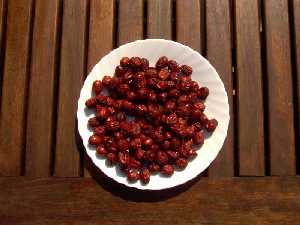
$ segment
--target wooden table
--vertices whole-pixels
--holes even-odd
[[[1,85],[0,142],[0,224],[180,224],[300,224],[300,176],[300,131],[300,0],[147,0],[0,0],[0,71]],[[229,97],[231,120],[226,141],[219,155],[203,176],[181,187],[167,192],[145,193],[135,192],[119,186],[96,171],[85,156],[76,131],[76,112],[78,95],[84,79],[95,63],[112,49],[127,42],[145,38],[158,38],[171,39],[188,45],[201,53],[215,66],[225,85]]]

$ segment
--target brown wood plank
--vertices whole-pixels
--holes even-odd
[[[296,148],[298,152],[297,151],[298,174],[300,174],[300,145],[300,141],[299,143],[300,137],[300,89],[300,0],[294,0],[293,2],[294,28],[294,32],[295,50],[294,48],[296,59],[296,69],[297,87],[297,93],[298,107],[295,112],[297,116],[298,114],[298,125],[297,123],[298,129],[298,137],[295,138],[298,139],[298,148]]]
[[[89,32],[88,51],[87,72],[89,73],[97,62],[113,48],[114,26],[114,9],[115,5],[113,0],[91,0],[90,5]],[[89,178],[90,174],[89,171],[84,167],[84,176]],[[84,164],[87,165],[87,159],[85,158]],[[85,147],[81,146],[83,151]],[[87,157],[86,155],[83,156]]]
[[[30,30],[31,24],[30,24],[32,8],[32,1],[15,0],[15,1],[8,1],[8,7],[5,56],[3,77],[3,81],[0,120],[0,176],[20,175],[22,164],[22,155],[24,152],[25,136],[25,120],[27,85],[28,66],[30,57],[29,54]]]
[[[172,15],[172,1],[170,0],[148,0],[148,5],[147,9],[148,13],[147,26],[147,37],[150,38],[158,38],[171,39],[172,37],[172,21],[171,23]]]
[[[118,45],[120,45],[139,39],[143,39],[143,0],[121,0],[119,6],[119,10],[118,31]]]
[[[203,48],[202,44],[201,31],[200,26],[201,28],[201,16],[200,1],[198,0],[192,0],[188,1],[184,0],[177,0],[176,3],[176,35],[177,41],[188,46],[201,53]]]
[[[189,189],[181,194],[167,200],[156,202],[140,202],[128,201],[118,197],[103,189],[93,179],[76,178],[46,179],[0,178],[0,213],[1,219],[0,224],[75,224],[90,225],[95,224],[112,225],[117,224],[121,225],[138,224],[148,225],[152,224],[159,225],[171,224],[175,225],[190,224],[197,225],[220,224],[259,224],[264,225],[287,224],[300,225],[300,177],[261,177],[259,178],[242,178],[212,179],[203,178]],[[137,194],[135,190],[131,195]],[[114,185],[109,187],[113,189]]]
[[[61,45],[61,59],[60,64],[59,87],[58,112],[55,161],[55,176],[80,176],[80,156],[76,142],[75,133],[77,129],[75,125],[77,107],[77,103],[84,75],[86,69],[85,60],[86,26],[87,6],[87,0],[65,0],[63,7],[62,36]]]
[[[230,5],[229,1],[217,0],[215,1],[206,1],[206,24],[207,56],[208,59],[216,69],[221,78],[224,83],[228,96],[230,108],[230,120],[227,137],[221,150],[218,156],[209,169],[209,176],[215,177],[228,176],[234,176],[234,161],[233,157],[234,151],[234,140],[233,131],[234,125],[233,104],[232,67],[231,44],[231,30],[230,25],[231,21],[230,16]]]
[[[295,146],[294,127],[293,104],[293,95],[291,65],[290,33],[289,28],[288,2],[284,0],[271,0],[269,1],[264,1],[264,6],[265,22],[267,66],[268,92],[268,103],[269,112],[268,119],[270,158],[270,171],[271,175],[295,175]]]
[[[7,4],[6,0],[0,0],[0,86],[1,84],[0,89],[1,92],[2,84],[1,86],[3,74],[3,69],[4,51],[4,42],[5,32],[6,18],[7,8]],[[1,99],[1,95],[0,93],[0,97]]]
[[[28,176],[49,176],[51,173],[51,167],[53,140],[53,122],[54,106],[54,90],[56,70],[57,44],[57,28],[59,7],[60,5],[59,0],[48,1],[36,0],[35,3],[35,12],[33,34],[32,49],[31,72],[29,88],[28,108],[27,121],[26,146],[26,170],[25,174]]]
[[[254,0],[235,0],[236,40],[237,80],[238,122],[239,138],[238,142],[239,156],[239,175],[249,175],[262,176],[265,174],[264,141],[264,129],[263,106],[262,78],[261,55],[259,11],[258,1]]]
[[[113,38],[114,16],[114,9],[115,5],[113,0],[90,0],[90,9],[89,32],[88,55],[88,72],[92,70],[93,66],[105,55],[113,48]]]

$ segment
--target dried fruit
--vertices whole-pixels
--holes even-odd
[[[188,159],[195,157],[197,153],[193,146],[203,144],[205,139],[203,128],[212,133],[218,125],[217,119],[210,119],[204,114],[205,108],[204,101],[209,94],[209,88],[199,86],[198,82],[192,80],[191,75],[193,71],[189,65],[180,65],[175,61],[163,56],[158,59],[155,67],[149,67],[148,59],[137,57],[123,57],[120,61],[120,65],[116,66],[113,77],[104,76],[102,81],[98,80],[94,81],[92,89],[95,96],[85,101],[87,108],[95,110],[95,117],[89,118],[88,125],[93,128],[94,133],[89,139],[89,144],[96,146],[97,154],[106,157],[111,164],[118,163],[121,170],[126,173],[129,181],[136,181],[140,179],[146,185],[150,180],[150,173],[160,172],[170,177],[174,172],[174,165],[183,170],[188,164]],[[107,90],[108,96],[102,94],[103,89]],[[133,121],[128,121],[130,116],[134,116]]]

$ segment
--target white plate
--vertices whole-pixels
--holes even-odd
[[[130,187],[134,187],[139,189],[158,190],[170,188],[185,183],[194,178],[206,169],[216,157],[220,150],[226,137],[229,120],[229,111],[228,98],[223,84],[218,74],[211,64],[203,57],[199,53],[188,47],[179,43],[172,41],[160,39],[149,39],[145,40],[140,40],[125,44],[112,51],[101,59],[94,67],[85,81],[79,97],[77,114],[78,122],[78,129],[87,153],[95,165],[109,177],[120,183]],[[216,118],[219,123],[217,128],[209,138],[205,139],[204,145],[197,151],[198,155],[188,165],[183,171],[175,171],[171,177],[164,177],[159,174],[152,176],[149,183],[145,185],[139,181],[134,183],[128,182],[125,176],[120,173],[116,166],[111,167],[107,166],[105,159],[98,157],[94,148],[87,143],[92,131],[87,127],[88,119],[95,115],[85,107],[85,101],[91,97],[91,93],[92,85],[94,80],[101,80],[104,75],[113,75],[115,67],[119,64],[120,59],[125,56],[137,56],[147,58],[152,67],[160,56],[165,56],[176,61],[180,64],[186,64],[192,66],[193,70],[192,78],[202,86],[208,86],[210,93],[206,101],[206,108],[205,112],[209,118]]]

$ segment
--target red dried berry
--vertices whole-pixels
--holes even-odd
[[[141,162],[132,157],[130,157],[128,165],[130,168],[140,168],[141,166]]]
[[[162,149],[166,149],[165,150],[170,148],[170,141],[166,140],[165,139],[161,145]]]
[[[139,160],[143,159],[145,152],[143,149],[139,148],[138,148],[135,153],[135,157]]]
[[[158,151],[157,154],[157,163],[161,165],[164,165],[168,163],[168,157],[166,153],[162,151]]]
[[[149,62],[146,58],[142,58],[141,60],[142,66],[141,64],[141,68],[143,71],[147,71],[149,68]]]
[[[132,149],[137,149],[141,148],[142,142],[140,138],[136,138],[132,140],[131,139],[130,146]]]
[[[103,137],[97,135],[93,135],[91,136],[90,136],[89,140],[89,144],[92,145],[97,146],[101,144],[102,144],[103,140]]]
[[[91,98],[87,100],[86,101],[85,103],[86,107],[91,108],[95,107],[97,103],[97,102],[96,98]]]
[[[127,174],[128,180],[131,181],[137,181],[139,178],[139,172],[136,170],[130,169]]]
[[[121,66],[117,66],[115,69],[115,74],[114,72],[115,76],[120,77],[121,77],[127,72],[127,68]]]
[[[168,58],[165,56],[163,56],[159,58],[156,64],[156,69],[161,69],[167,66],[168,66]]]
[[[169,60],[168,63],[168,67],[170,71],[175,72],[179,72],[180,70],[179,64],[174,60]]]
[[[184,73],[186,75],[191,75],[193,71],[192,69],[193,68],[187,65],[182,65],[180,68],[182,73]]]
[[[180,158],[176,160],[176,164],[178,168],[183,169],[187,166],[188,162],[185,158]]]
[[[168,150],[166,151],[169,157],[173,159],[177,159],[179,157],[179,153],[175,151]]]
[[[127,57],[123,57],[122,59],[121,57],[120,64],[120,65],[124,67],[128,67],[130,65],[129,58]]]
[[[102,82],[100,80],[96,80],[95,82],[94,80],[93,86],[93,90],[96,95],[100,94],[103,88]]]
[[[150,163],[148,167],[151,172],[156,173],[154,172],[159,172],[160,170],[160,166],[159,165],[155,163],[151,163],[151,165]]]
[[[131,67],[135,69],[137,69],[141,67],[142,66],[142,62],[140,57],[131,57],[129,61]]]
[[[168,78],[170,74],[168,70],[166,69],[162,69],[162,71],[161,69],[158,75],[158,76],[161,80],[165,80],[168,79]]]
[[[136,93],[132,91],[128,91],[130,92],[127,92],[127,100],[132,101],[136,98]]]
[[[130,144],[126,139],[122,139],[118,141],[117,145],[119,150],[121,151],[125,151],[129,149]]]
[[[148,169],[144,168],[143,168],[140,173],[140,178],[142,181],[142,182],[146,184],[149,183],[150,179],[150,171]]]
[[[175,98],[178,98],[180,95],[180,91],[177,89],[170,89],[168,93],[168,96]]]
[[[145,149],[146,149],[150,148],[153,143],[153,140],[149,137],[148,136],[145,140],[144,139],[142,144]]]
[[[94,131],[95,134],[99,136],[105,135],[105,128],[102,126],[97,126]]]
[[[166,92],[161,92],[163,93],[159,93],[158,98],[158,99],[161,103],[165,103],[167,100],[168,95],[167,94]]]
[[[116,162],[117,162],[117,157],[115,153],[109,152],[111,153],[106,154],[108,155],[106,156],[108,161],[112,164]]]
[[[162,169],[162,173],[165,175],[170,176],[174,173],[174,169],[172,165],[166,164],[168,165],[164,165]]]
[[[157,78],[157,76],[158,74],[156,69],[154,68],[150,68],[145,72],[145,76],[149,78]]]
[[[112,82],[112,78],[111,77],[106,75],[106,77],[105,75],[102,79],[102,82],[103,86],[107,87],[111,86]]]
[[[129,153],[127,152],[119,152],[118,155],[118,160],[120,164],[124,165],[128,165],[129,161]]]
[[[97,119],[96,117],[93,117],[88,120],[88,125],[92,127],[96,127],[100,125],[100,123]]]
[[[208,120],[208,121],[205,125],[206,130],[209,132],[213,132],[216,128],[218,124],[218,121],[215,119],[210,119],[212,120]]]
[[[204,142],[204,133],[201,131],[197,132],[196,132],[193,138],[193,143],[197,145],[202,145]]]
[[[107,151],[103,145],[98,145],[100,146],[97,146],[96,150],[97,154],[102,155],[103,156],[107,154]]]
[[[205,100],[209,94],[209,89],[206,87],[201,87],[197,92],[198,97],[203,100]]]

